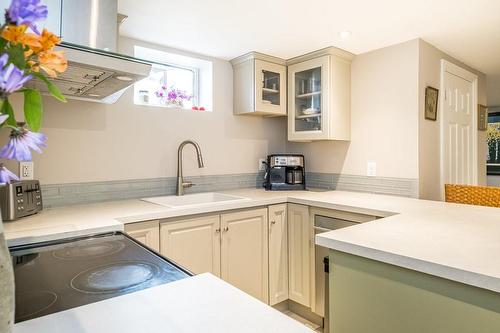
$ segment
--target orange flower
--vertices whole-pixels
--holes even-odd
[[[26,33],[27,27],[28,26],[24,25],[16,26],[10,25],[5,27],[2,33],[2,37],[10,42],[15,45],[21,43],[23,47],[28,46],[31,48],[37,48],[41,47],[40,37],[33,33]]]
[[[36,54],[40,52],[47,51],[51,50],[54,46],[60,43],[60,38],[46,29],[43,29],[42,33],[39,37],[37,36],[39,39],[39,46],[30,46],[31,50]]]
[[[64,51],[54,51],[50,50],[49,51],[39,52],[38,57],[39,64],[32,66],[33,71],[38,71],[38,65],[42,69],[51,77],[57,77],[57,72],[62,73],[67,69],[67,61],[64,56]]]

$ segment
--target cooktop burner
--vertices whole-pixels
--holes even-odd
[[[79,306],[95,302],[188,277],[190,273],[177,266],[166,259],[144,247],[123,233],[117,232],[66,240],[62,240],[12,248],[10,249],[14,266],[16,289],[16,323]]]
[[[57,300],[58,296],[54,292],[39,290],[41,291],[24,292],[16,293],[16,302],[20,302],[26,305],[16,310],[16,317],[21,321],[30,317],[32,317],[50,308]]]
[[[80,259],[87,260],[91,257],[95,257],[106,256],[112,255],[122,250],[125,246],[124,242],[117,241],[112,242],[107,242],[97,243],[83,244],[78,246],[70,247],[63,248],[59,250],[52,252],[54,256],[59,259],[76,260]]]
[[[139,287],[144,283],[154,278],[158,277],[161,273],[161,269],[156,265],[135,261],[137,262],[120,262],[112,263],[86,270],[77,275],[71,282],[71,286],[75,289],[83,292],[92,293],[111,293]]]

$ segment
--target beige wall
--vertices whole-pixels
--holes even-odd
[[[419,183],[420,197],[425,199],[440,200],[440,119],[441,110],[438,109],[438,117],[437,121],[424,120],[425,87],[430,86],[440,89],[441,59],[444,59],[453,63],[478,75],[478,102],[481,104],[486,104],[486,76],[482,73],[475,70],[458,61],[425,41],[419,40],[419,82],[418,95],[419,93],[418,122],[419,152]],[[478,178],[479,184],[486,184],[486,139],[485,132],[478,132]]]
[[[385,177],[409,178],[414,179],[418,178],[418,114],[417,110],[418,104],[417,86],[418,82],[418,40],[410,41],[355,56],[352,64],[351,109],[351,142],[341,142],[289,143],[287,147],[289,151],[304,152],[307,157],[309,171],[320,172],[330,172],[357,175],[366,175],[367,161],[377,162],[377,176]]]
[[[45,184],[165,177],[176,175],[177,146],[184,139],[192,138],[199,142],[203,151],[205,162],[205,169],[197,169],[194,151],[191,147],[185,149],[185,175],[246,173],[257,172],[258,159],[270,153],[285,150],[286,119],[267,119],[259,117],[232,116],[232,68],[229,62],[217,59],[204,58],[213,61],[214,91],[214,112],[199,112],[175,110],[164,108],[136,106],[133,103],[133,89],[129,89],[115,105],[106,105],[72,100],[63,105],[46,96],[44,104],[45,119],[42,131],[49,136],[48,146],[43,155],[35,155],[35,175]],[[127,51],[135,41],[121,40]],[[18,111],[21,105],[16,102]]]
[[[487,96],[488,106],[500,106],[500,74],[495,74],[497,75],[488,75],[487,78]]]
[[[286,119],[239,116],[232,115],[232,67],[227,61],[202,57],[213,61],[214,87],[214,112],[205,113],[152,107],[134,106],[132,88],[115,105],[107,105],[77,101],[61,104],[46,96],[44,105],[45,113],[43,132],[49,135],[49,145],[44,154],[35,156],[35,175],[46,184],[163,177],[176,175],[176,147],[183,139],[192,138],[200,142],[204,153],[206,168],[197,170],[193,149],[186,149],[185,175],[245,173],[257,171],[257,158],[264,157],[269,153],[284,151],[305,153],[308,171],[360,175],[366,175],[367,161],[377,162],[377,177],[420,179],[420,197],[439,200],[439,122],[425,121],[423,115],[424,90],[427,84],[439,88],[441,57],[473,71],[424,41],[416,39],[356,56],[352,64],[352,134],[350,142],[286,143]],[[479,103],[486,103],[485,75],[474,71],[479,77]],[[480,132],[479,148],[480,170],[484,170],[484,158],[486,151],[484,133]],[[128,39],[121,39],[122,51],[130,54],[133,46],[149,44]],[[160,49],[173,50],[159,46],[148,45]],[[486,182],[482,172],[480,182]],[[15,103],[20,111],[20,103]],[[190,53],[175,51],[182,54]]]

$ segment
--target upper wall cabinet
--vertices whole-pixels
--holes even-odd
[[[287,85],[285,60],[255,52],[252,52],[231,60],[233,66],[234,90],[234,114],[248,114],[270,116],[285,116],[287,104],[286,101],[286,93]]]
[[[345,51],[332,47],[291,59],[287,61],[288,69],[288,137],[289,141],[338,140],[350,140],[350,66],[353,55]]]

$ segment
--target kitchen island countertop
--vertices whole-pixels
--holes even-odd
[[[206,273],[200,275],[78,307],[15,324],[13,333],[136,333],[140,332],[147,333],[169,332],[182,333],[201,332],[212,333],[256,333],[314,333],[309,328],[210,274]]]

